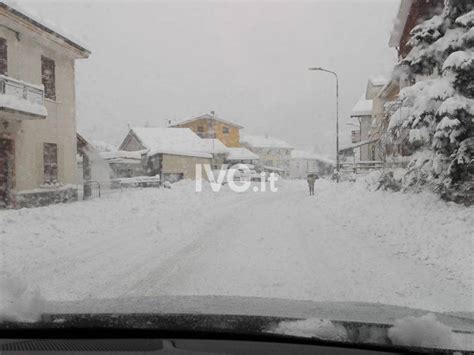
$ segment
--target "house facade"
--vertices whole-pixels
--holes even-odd
[[[246,135],[241,137],[241,145],[257,155],[259,158],[259,162],[263,169],[267,171],[273,171],[281,173],[286,176],[289,175],[291,155],[291,151],[294,149],[291,145],[284,141],[273,137],[265,136]]]
[[[441,14],[444,6],[444,0],[401,0],[389,41],[389,46],[397,50],[399,60],[405,58],[411,49],[409,42],[411,30],[417,25],[435,15]],[[407,86],[413,85],[416,81],[426,79],[422,77],[408,77],[402,72],[394,72],[391,79],[386,83],[374,98],[373,105],[373,126],[369,135],[369,139],[380,141],[387,130],[389,122],[389,117],[385,109],[386,104],[396,100],[401,89]],[[410,154],[404,145],[396,142],[384,142],[383,147],[380,144],[376,146],[376,155],[382,159],[387,166],[403,166],[407,164],[408,160],[407,158]]]
[[[386,164],[389,163],[390,157],[387,161],[387,158],[395,155],[399,156],[403,156],[403,146],[396,144],[381,141],[388,127],[389,122],[389,118],[385,108],[386,103],[396,100],[400,89],[399,86],[399,82],[395,80],[390,80],[381,90],[373,100],[373,123],[369,138],[380,143],[375,145],[376,151],[376,156]]]
[[[130,130],[120,146],[119,150],[131,152],[138,151],[144,155],[144,164],[143,169],[145,175],[152,176],[159,175],[163,181],[175,182],[184,179],[196,179],[196,164],[211,164],[213,157],[209,150],[209,144],[204,143],[203,140],[193,133],[190,129],[184,128],[142,127],[137,127]]]
[[[411,30],[417,25],[435,15],[438,15],[442,13],[444,5],[444,0],[401,0],[399,8],[389,40],[389,46],[396,49],[398,53],[399,59],[403,58],[410,52],[411,48],[409,44],[410,34]]]
[[[190,129],[201,138],[210,139],[219,139],[226,147],[240,147],[240,131],[243,127],[233,122],[222,119],[213,112],[189,119],[188,118],[171,125],[170,127],[181,128],[188,128]]]
[[[95,187],[101,189],[106,189],[110,187],[110,179],[113,175],[111,167],[100,155],[96,148],[81,135],[77,132],[77,175],[76,182],[80,185],[82,185],[82,198],[85,199],[92,197],[92,188]],[[79,198],[81,198],[81,191],[79,191]]]
[[[373,136],[372,132],[375,127],[375,119],[374,106],[377,99],[377,96],[387,82],[387,80],[380,76],[369,77],[365,92],[357,102],[353,108],[351,114],[351,118],[357,122],[358,129],[352,131],[351,138],[353,153],[354,158],[359,161],[381,161],[383,158],[380,153],[380,141]]]
[[[22,207],[74,200],[78,194],[74,185],[76,181],[76,150],[75,93],[75,74],[74,63],[76,59],[86,58],[91,54],[88,50],[38,21],[8,5],[0,2],[0,207]]]

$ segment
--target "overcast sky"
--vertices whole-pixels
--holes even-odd
[[[338,72],[340,79],[340,113],[343,142],[348,142],[351,127],[346,125],[351,108],[363,93],[369,74],[389,74],[396,58],[395,50],[388,47],[389,35],[398,6],[399,0],[282,1],[278,2],[258,1],[209,2],[161,1],[57,1],[23,0],[31,9],[83,40],[92,53],[91,58],[77,62],[77,122],[79,131],[92,140],[101,140],[114,144],[120,143],[127,131],[127,125],[164,125],[167,119],[174,120],[215,110],[222,117],[245,126],[243,133],[268,134],[284,139],[296,146],[316,146],[321,153],[331,154],[335,149],[335,87],[333,78],[327,74],[307,71],[309,66],[321,66]]]

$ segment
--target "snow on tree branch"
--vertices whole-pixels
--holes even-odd
[[[400,61],[396,70],[403,71],[405,76],[418,79],[415,84],[401,89],[397,100],[385,106],[389,121],[386,137],[382,140],[387,143],[403,145],[405,151],[413,157],[407,173],[412,175],[404,179],[411,184],[431,184],[447,187],[473,180],[474,176],[473,160],[474,146],[473,141],[474,125],[474,31],[472,27],[474,22],[473,3],[460,0],[447,0],[443,14],[432,18],[415,27],[411,32],[410,44],[413,48],[406,57]]]

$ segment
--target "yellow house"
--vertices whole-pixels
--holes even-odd
[[[234,123],[223,119],[219,117],[213,112],[211,113],[189,119],[182,120],[170,126],[172,127],[179,128],[189,128],[201,138],[217,138],[228,147],[240,147],[240,131],[243,127]]]
[[[90,53],[87,49],[67,38],[55,30],[13,7],[0,2],[0,207],[18,207],[44,204],[73,200],[77,197],[76,180],[76,148],[75,95],[75,60],[88,57]]]

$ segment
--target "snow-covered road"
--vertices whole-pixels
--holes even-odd
[[[474,231],[474,209],[444,202],[429,194],[415,195],[368,190],[363,182],[336,184],[321,179],[316,186],[316,197],[307,196],[305,181],[281,181],[277,193],[232,192],[226,187],[219,193],[212,193],[208,187],[201,193],[194,192],[194,183],[184,182],[174,185],[172,189],[148,189],[119,192],[91,201],[32,209],[0,212],[1,273],[5,276],[24,279],[29,285],[37,286],[46,299],[59,300],[132,296],[183,295],[228,295],[274,297],[304,300],[361,301],[402,305],[436,311],[473,311],[472,238]]]

